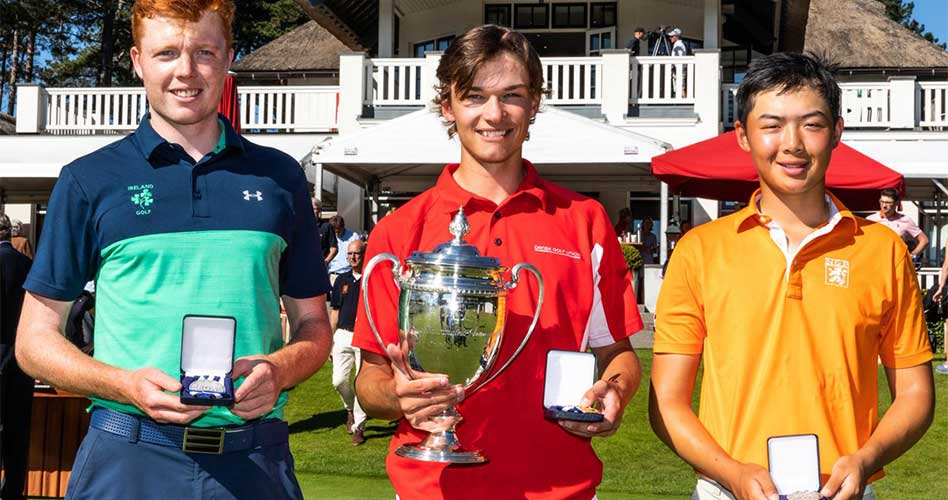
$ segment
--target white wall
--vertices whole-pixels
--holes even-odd
[[[32,224],[31,217],[32,212],[30,204],[5,204],[0,211],[4,213],[12,220],[18,220],[24,224]]]
[[[459,35],[473,27],[483,23],[484,4],[536,4],[537,0],[512,0],[508,1],[488,0],[481,2],[470,0],[463,0],[444,6],[405,15],[400,19],[399,46],[399,54],[403,57],[413,57],[412,44],[452,34]],[[703,0],[617,0],[618,20],[616,46],[621,49],[631,39],[634,28],[638,25],[652,31],[662,25],[680,28],[686,38],[703,39]],[[549,0],[543,3],[576,3],[577,0]]]
[[[621,49],[632,38],[634,29],[639,26],[649,30],[656,30],[659,26],[676,27],[681,29],[684,37],[691,39],[703,39],[704,24],[703,0],[618,0],[618,17],[617,44]]]
[[[443,6],[405,15],[400,19],[399,34],[399,53],[401,57],[414,57],[412,46],[416,43],[450,35],[459,36],[469,29],[483,23],[483,3],[475,1],[465,0]]]

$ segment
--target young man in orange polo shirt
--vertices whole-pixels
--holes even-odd
[[[693,229],[679,242],[664,281],[658,303],[649,419],[658,436],[695,469],[700,477],[692,499],[778,500],[777,490],[768,472],[767,439],[779,435],[812,434],[818,435],[821,496],[835,500],[874,498],[870,482],[882,476],[882,467],[913,446],[932,422],[934,395],[929,350],[913,263],[902,241],[889,228],[854,216],[825,189],[825,174],[834,147],[839,143],[844,124],[838,113],[841,90],[820,60],[806,55],[781,53],[756,60],[738,90],[739,121],[735,126],[740,147],[752,155],[761,183],[744,210]],[[878,414],[877,361],[881,357],[895,401],[880,421]],[[703,361],[704,370],[698,416],[690,406],[698,366]]]

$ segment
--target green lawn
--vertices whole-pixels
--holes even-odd
[[[385,476],[384,459],[394,426],[378,420],[370,420],[366,430],[366,444],[354,448],[343,428],[345,417],[340,400],[331,387],[331,370],[328,366],[293,392],[286,414],[291,430],[291,442],[298,474],[306,498],[323,498],[343,500],[393,498],[393,491]],[[687,498],[695,481],[692,471],[656,438],[648,425],[646,391],[651,363],[651,351],[639,351],[645,375],[640,392],[627,409],[619,433],[609,438],[594,440],[594,445],[605,466],[604,479],[598,495],[601,500],[633,500]],[[948,495],[948,478],[944,453],[948,447],[948,414],[939,406],[934,424],[922,440],[910,451],[887,468],[887,477],[877,482],[875,487],[880,500],[930,500]],[[936,390],[939,401],[948,397],[948,377],[936,375]],[[880,398],[884,409],[889,406],[890,398],[880,369]]]

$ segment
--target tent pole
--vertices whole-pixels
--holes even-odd
[[[662,264],[667,261],[668,253],[668,242],[666,232],[669,220],[668,207],[669,197],[668,184],[662,181],[660,184],[660,263]]]

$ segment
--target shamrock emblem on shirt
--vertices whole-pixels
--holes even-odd
[[[137,205],[142,209],[149,206],[153,203],[153,198],[150,189],[145,188],[139,193],[137,193],[131,197],[131,201]]]

